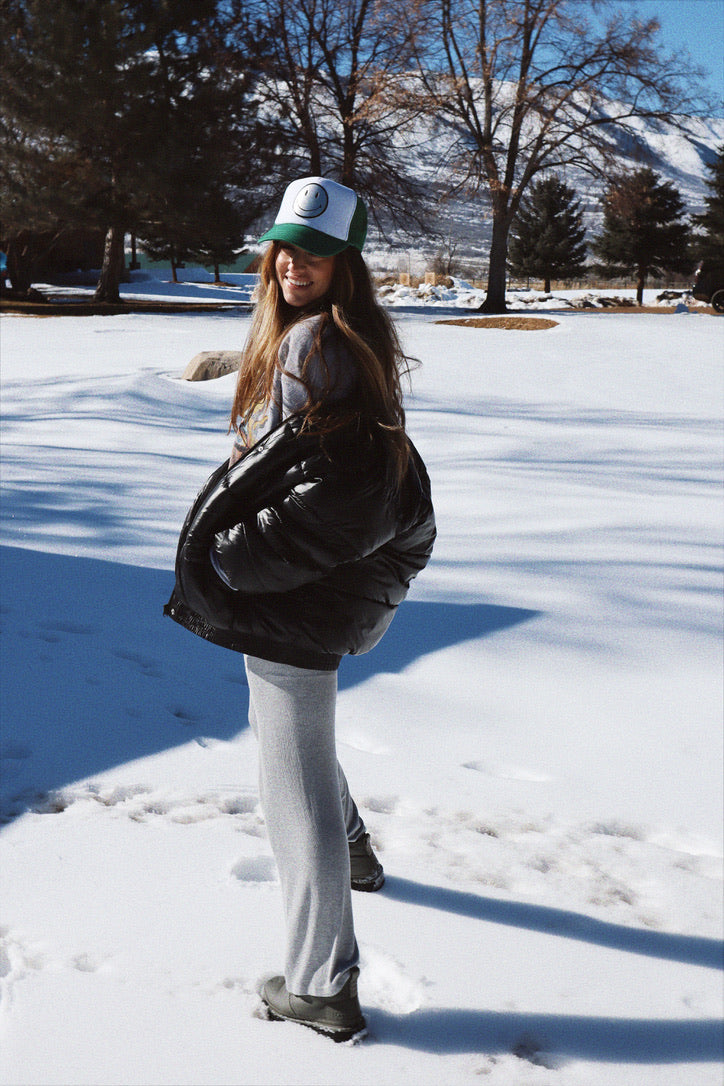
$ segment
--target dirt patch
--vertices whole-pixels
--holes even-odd
[[[136,313],[153,314],[192,313],[211,312],[223,310],[250,310],[250,304],[243,302],[218,302],[212,303],[141,301],[129,301],[116,304],[110,303],[95,303],[86,301],[36,302],[11,301],[3,299],[0,303],[0,312],[39,317],[64,316],[112,315]]]
[[[552,319],[509,316],[487,318],[483,317],[437,320],[436,324],[454,325],[481,328],[524,330],[539,330],[551,328],[557,326],[559,322]]]
[[[518,330],[538,330],[552,327],[560,322],[547,319],[511,315],[498,317],[456,318],[436,321],[437,324],[448,324],[464,326],[498,328]],[[640,315],[673,315],[677,313],[675,307],[663,306],[612,306],[598,307],[573,307],[557,310],[557,312],[569,314],[609,314],[616,315],[625,314]],[[690,315],[720,315],[711,307],[697,307],[689,309]]]
[[[670,315],[677,314],[676,306],[625,306],[621,307],[616,306],[612,307],[588,307],[580,309],[572,309],[571,312],[602,313],[619,314],[624,313],[636,315],[639,314],[659,314]],[[705,307],[698,306],[689,308],[689,313],[693,315],[696,314],[715,315],[715,310],[711,307]]]

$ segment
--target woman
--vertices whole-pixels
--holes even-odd
[[[261,239],[272,242],[262,264],[258,301],[240,369],[232,414],[235,442],[231,459],[214,472],[192,506],[181,533],[176,564],[176,586],[165,612],[198,635],[244,654],[250,694],[249,720],[258,740],[261,803],[280,876],[287,924],[286,974],[267,981],[260,992],[270,1017],[296,1021],[343,1041],[365,1030],[357,993],[358,952],[353,925],[350,889],[377,891],[385,879],[335,753],[335,710],[338,666],[342,655],[369,651],[382,637],[413,578],[429,560],[435,535],[429,483],[422,461],[405,434],[400,379],[406,361],[391,323],[377,302],[361,252],[366,236],[366,209],[353,190],[316,176],[295,181],[287,189],[274,225]]]

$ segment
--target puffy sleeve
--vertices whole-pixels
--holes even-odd
[[[397,518],[392,504],[384,493],[383,472],[364,473],[363,477],[351,469],[333,474],[323,470],[301,480],[277,500],[269,502],[253,516],[216,535],[214,542],[214,566],[229,587],[242,592],[284,592],[319,579],[336,567],[360,560],[394,537]]]

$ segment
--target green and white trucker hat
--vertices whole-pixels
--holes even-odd
[[[365,205],[353,190],[328,179],[320,177],[309,177],[295,180],[287,187],[273,227],[261,237],[260,241],[275,240],[286,242],[317,256],[332,256],[351,246],[361,251],[365,242],[367,227],[367,213]]]

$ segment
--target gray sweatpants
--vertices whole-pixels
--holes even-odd
[[[331,997],[342,988],[359,956],[353,927],[348,841],[357,839],[365,829],[336,756],[335,717],[338,673],[303,669],[246,656],[245,661],[250,694],[249,722],[258,739],[260,796],[269,838],[279,871],[287,926],[286,985],[290,993]]]

